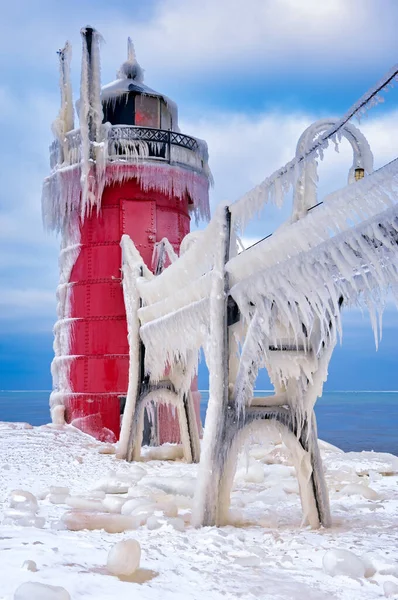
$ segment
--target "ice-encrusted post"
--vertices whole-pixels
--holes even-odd
[[[63,165],[68,152],[68,147],[65,135],[74,128],[74,116],[73,99],[70,68],[71,58],[71,44],[67,41],[64,47],[57,52],[59,60],[60,82],[60,86],[61,104],[59,113],[52,125],[52,129],[54,136],[59,140],[59,150],[58,163]]]
[[[217,513],[219,505],[219,490],[223,467],[223,461],[219,451],[225,432],[229,398],[229,348],[228,315],[229,276],[226,271],[225,266],[229,259],[231,228],[231,214],[228,206],[221,207],[219,237],[216,242],[217,246],[210,300],[210,332],[207,353],[206,351],[209,370],[209,397],[197,486],[195,495],[193,516],[192,521],[195,526],[208,525],[214,525],[217,521]]]
[[[83,219],[90,213],[93,206],[100,207],[105,174],[106,158],[106,152],[105,141],[102,137],[103,128],[102,123],[103,114],[101,100],[100,65],[100,43],[102,39],[99,33],[91,27],[86,27],[81,30],[83,44],[80,97],[80,108],[79,112],[82,150],[81,184],[82,192],[81,215]]]
[[[142,273],[142,265],[131,240],[128,235],[123,235],[121,240],[122,256],[122,272],[123,276],[122,281],[124,299],[126,310],[129,350],[129,373],[127,394],[118,448],[118,458],[126,458],[129,450],[129,444],[137,398],[139,393],[142,378],[143,364],[143,358],[141,348],[142,343],[140,339],[139,332],[140,325],[138,317],[138,310],[141,304],[140,297],[137,286],[137,279]]]

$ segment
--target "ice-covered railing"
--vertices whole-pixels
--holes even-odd
[[[328,148],[330,141],[337,145],[341,138],[341,131],[348,122],[355,116],[359,117],[373,106],[383,101],[381,92],[385,91],[397,80],[398,70],[398,65],[395,65],[381,80],[367,91],[345,114],[342,118],[337,121],[313,142],[310,148],[298,155],[284,166],[276,171],[230,206],[234,226],[243,230],[251,219],[262,210],[265,203],[272,201],[280,207],[283,203],[286,195],[290,190],[295,188],[302,175],[307,161],[323,160],[324,151]]]
[[[398,158],[367,177],[362,179],[353,185],[349,185],[328,195],[321,204],[294,223],[286,224],[275,231],[273,235],[241,253],[229,261],[227,268],[233,282],[237,282],[241,279],[272,265],[276,265],[295,255],[303,253],[336,235],[350,229],[359,223],[373,216],[398,203]]]
[[[145,266],[141,256],[130,237],[124,234],[121,243],[123,258],[123,287],[126,310],[130,351],[129,382],[118,452],[119,457],[131,460],[139,460],[144,424],[144,410],[148,410],[153,425],[156,421],[157,405],[167,404],[177,411],[181,439],[186,462],[198,461],[200,452],[198,430],[192,396],[190,389],[193,377],[197,370],[198,354],[192,351],[192,340],[184,353],[181,342],[181,333],[186,341],[190,337],[186,322],[181,324],[176,317],[176,306],[172,304],[169,312],[173,314],[173,323],[169,323],[165,330],[154,306],[153,314],[147,312],[152,307],[140,308],[142,301],[140,290],[143,281],[150,281],[156,278]],[[170,337],[167,333],[175,326],[175,349],[178,345],[178,353],[173,355],[172,346],[162,345],[162,351],[158,350],[158,337]],[[186,293],[187,309],[191,307],[191,296]],[[142,312],[147,310],[146,320],[149,325],[145,328]],[[154,320],[158,326],[148,332],[148,328]]]
[[[157,277],[149,281],[142,281],[140,284],[140,291],[144,305],[156,303],[171,295],[180,293],[185,286],[190,286],[205,274],[210,271],[213,265],[216,249],[214,242],[219,234],[220,223],[219,218],[219,213],[218,211],[204,231],[195,232],[194,242],[190,244],[187,250],[181,254],[178,260],[172,264]],[[193,235],[189,233],[189,238]]]
[[[207,145],[201,140],[181,133],[137,126],[127,125],[118,125],[108,126],[104,125],[104,131],[107,141],[107,157],[109,161],[135,162],[142,160],[164,161],[170,163],[184,165],[200,172],[208,172],[208,156]],[[81,159],[81,137],[80,130],[72,130],[65,133],[63,145],[57,138],[50,146],[50,163],[52,168],[80,165]]]

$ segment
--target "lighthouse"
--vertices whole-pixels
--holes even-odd
[[[119,437],[121,406],[128,387],[129,348],[125,309],[121,281],[121,236],[130,235],[148,268],[160,270],[166,261],[153,262],[154,250],[163,241],[171,260],[173,252],[178,255],[182,240],[189,233],[191,218],[207,220],[209,216],[209,175],[207,143],[179,131],[177,104],[144,83],[143,70],[137,62],[133,45],[129,38],[127,59],[120,68],[115,81],[102,87],[100,79],[100,34],[89,26],[81,31],[83,48],[80,93],[76,108],[79,120],[76,128],[70,71],[71,49],[69,43],[59,52],[60,70],[61,108],[53,127],[55,139],[50,148],[51,174],[44,180],[42,199],[43,220],[46,228],[61,233],[61,246],[59,262],[60,278],[57,294],[57,321],[54,328],[54,359],[52,363],[53,389],[50,399],[52,421],[71,423],[100,440],[114,442]],[[170,414],[164,410],[160,424],[165,442]]]

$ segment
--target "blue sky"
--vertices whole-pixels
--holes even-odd
[[[0,28],[0,123],[3,141],[0,145],[1,182],[0,191],[0,389],[41,389],[51,387],[52,327],[55,320],[55,294],[59,240],[42,231],[40,207],[41,184],[48,171],[48,146],[51,141],[50,124],[59,109],[57,49],[69,38],[73,46],[73,68],[74,98],[78,96],[80,61],[80,28],[90,23],[106,38],[102,50],[102,83],[113,80],[116,70],[125,57],[127,35],[133,36],[139,61],[146,70],[146,82],[179,102],[181,130],[207,139],[216,186],[212,191],[212,207],[222,200],[234,200],[293,156],[297,140],[304,128],[319,117],[340,115],[398,59],[397,27],[398,5],[394,0],[205,0],[158,0],[134,1],[72,0],[67,3],[38,0],[33,4],[27,0],[16,0],[3,7]],[[330,370],[329,389],[398,389],[398,371],[393,359],[397,354],[397,316],[394,309],[386,311],[384,338],[377,355],[368,320],[355,311],[346,314],[343,346],[336,351]],[[377,167],[395,156],[398,136],[397,92],[391,91],[383,106],[371,112],[361,126],[371,143]],[[344,184],[350,163],[349,150],[343,145],[339,155],[330,150],[320,168],[320,195]],[[248,241],[267,234],[289,213],[271,208],[262,219],[257,220],[247,232]]]

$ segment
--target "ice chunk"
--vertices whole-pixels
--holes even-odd
[[[278,445],[272,450],[263,457],[263,462],[267,464],[281,464],[286,465],[293,466],[293,462],[289,450],[283,445]]]
[[[332,576],[343,575],[355,578],[360,578],[365,576],[365,564],[360,558],[350,551],[341,549],[333,549],[325,553],[323,560],[323,567],[325,572]]]
[[[21,490],[13,490],[10,494],[9,501],[10,507],[26,511],[36,513],[38,510],[38,503],[36,497],[31,493],[27,491]]]
[[[100,513],[95,513],[80,511],[71,511],[63,514],[62,521],[68,530],[72,531],[89,530],[98,530],[103,529],[109,533],[121,533],[127,530],[136,529],[141,524],[140,519],[128,516],[123,516],[118,514]]]
[[[185,530],[185,524],[183,519],[177,517],[175,518],[170,518],[168,522],[171,524],[174,529],[180,532],[184,532]]]
[[[178,516],[178,510],[177,505],[173,502],[159,502],[156,506],[158,510],[161,510],[166,517],[168,517],[173,518]]]
[[[107,494],[123,494],[128,492],[129,486],[128,482],[118,480],[114,477],[109,477],[100,480],[93,489],[98,490],[105,492]]]
[[[17,525],[24,527],[34,527],[42,529],[45,525],[45,519],[46,518],[33,515],[27,515],[24,517],[19,519],[14,522]]]
[[[162,525],[162,523],[154,516],[150,516],[147,520],[147,521],[146,525],[148,530],[154,530],[159,529]]]
[[[43,528],[45,524],[45,520],[44,517],[40,517],[31,512],[15,509],[8,509],[3,512],[4,519],[2,524],[14,524],[18,526],[25,527],[32,527]]]
[[[62,587],[54,586],[36,582],[26,582],[19,586],[14,595],[14,600],[71,600],[71,597],[67,591]]]
[[[109,496],[106,496],[102,503],[105,510],[109,511],[111,513],[121,513],[121,510],[127,499],[112,495],[107,495]]]
[[[116,544],[109,552],[107,562],[107,569],[113,574],[119,576],[128,576],[134,573],[137,569],[139,567],[141,555],[141,548],[139,542],[134,539],[127,539]]]
[[[147,477],[142,482],[145,486],[157,488],[168,494],[193,497],[195,492],[196,478],[186,476],[184,477],[152,477],[154,478]]]
[[[264,468],[262,464],[256,461],[250,464],[248,468],[243,467],[237,471],[235,477],[237,480],[241,480],[250,483],[262,483],[264,480]]]
[[[66,499],[69,494],[69,488],[65,487],[55,486],[51,486],[50,489],[50,493],[48,497],[49,502],[56,505],[60,504],[64,504]]]
[[[81,496],[67,496],[65,503],[72,508],[83,510],[96,511],[103,511],[103,502],[99,499]]]
[[[366,570],[365,577],[371,577],[377,572],[384,575],[389,574],[395,575],[397,570],[396,563],[388,557],[383,556],[376,552],[366,552],[361,558],[365,565]]]
[[[170,444],[164,444],[158,447],[153,447],[147,450],[145,454],[146,458],[150,460],[168,460],[173,461],[184,458],[182,445]]]
[[[146,474],[146,470],[139,465],[133,464],[129,464],[129,471],[118,471],[113,475],[119,481],[131,484],[138,483]]]
[[[104,454],[111,455],[116,453],[116,450],[114,445],[107,443],[109,444],[104,443],[99,447],[98,451],[100,454]]]
[[[374,563],[374,557],[371,553],[367,553],[363,555],[362,554],[361,559],[365,567],[365,577],[367,578],[372,577],[376,574],[377,570],[377,568]]]
[[[352,483],[352,484],[347,485],[341,489],[340,494],[343,495],[351,496],[355,495],[359,495],[367,499],[375,501],[380,499],[379,495],[376,491],[369,487],[360,484],[356,484]]]
[[[144,508],[146,510],[148,509],[149,505],[153,504],[151,500],[141,497],[137,497],[139,498],[134,498],[126,501],[121,509],[121,514],[124,515],[138,514],[135,510]]]
[[[383,585],[383,589],[385,597],[389,597],[398,596],[398,585],[395,583],[391,581],[385,581]]]

